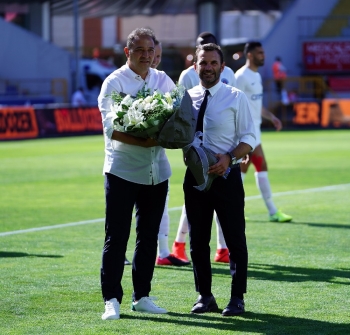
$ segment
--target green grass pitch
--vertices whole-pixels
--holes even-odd
[[[101,317],[104,308],[100,291],[99,274],[104,233],[104,195],[102,169],[104,156],[102,135],[6,142],[0,144],[0,335],[44,335],[167,334],[232,334],[253,335],[257,334],[280,335],[350,334],[350,130],[324,130],[320,131],[298,131],[262,132],[263,147],[267,158],[271,185],[277,207],[293,217],[293,223],[269,223],[267,211],[255,185],[253,169],[249,170],[245,180],[248,249],[249,253],[248,292],[245,296],[246,313],[239,317],[223,317],[218,312],[192,316],[189,312],[197,296],[194,287],[191,266],[181,268],[156,266],[150,294],[158,297],[158,304],[170,312],[164,315],[137,314],[130,311],[132,287],[130,266],[125,267],[123,280],[124,298],[121,308],[121,320],[102,322]],[[175,237],[183,201],[182,182],[185,169],[180,150],[167,151],[173,173],[170,182],[170,199],[169,203],[170,225],[169,248]],[[229,265],[213,263],[213,292],[221,309],[227,304],[230,291]],[[131,260],[135,238],[134,223],[126,255]],[[212,245],[212,259],[216,248],[216,232],[213,224]]]

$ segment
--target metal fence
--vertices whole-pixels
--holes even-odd
[[[63,103],[68,102],[68,93],[66,80],[61,78],[57,78],[55,79],[0,79],[0,105],[13,105],[18,104],[22,105],[26,104],[55,103]]]

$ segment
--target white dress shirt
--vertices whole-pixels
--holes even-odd
[[[147,83],[147,88],[158,89],[164,93],[172,90],[175,86],[174,82],[163,72],[150,68],[147,76],[144,80],[138,75],[130,69],[128,65],[124,65],[109,75],[103,83],[100,94],[98,98],[98,105],[101,113],[104,132],[105,146],[105,157],[103,173],[111,173],[121,178],[135,183],[148,185],[160,183],[168,179],[171,175],[170,165],[166,156],[164,148],[158,146],[147,148],[111,140],[113,126],[110,118],[106,119],[106,115],[110,112],[110,106],[112,101],[107,95],[114,91],[121,92],[135,96],[138,91]]]
[[[221,82],[209,89],[210,94],[208,97],[208,101],[203,121],[203,142],[204,146],[214,151],[214,152],[223,154],[234,149],[241,141],[249,145],[254,149],[255,147],[255,129],[252,117],[246,96],[243,92]],[[199,84],[188,91],[193,101],[193,106],[198,114],[200,107],[203,100],[206,88]]]
[[[200,79],[199,81],[199,76],[195,69],[193,65],[181,72],[179,79],[179,84],[181,84],[188,90],[197,85],[199,85]],[[225,84],[227,84],[234,87],[236,86],[236,81],[234,73],[232,69],[228,67],[225,66],[220,76],[220,80]]]

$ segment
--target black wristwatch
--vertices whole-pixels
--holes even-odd
[[[225,154],[229,155],[230,159],[230,166],[231,166],[237,163],[237,159],[236,158],[231,152],[228,152]]]

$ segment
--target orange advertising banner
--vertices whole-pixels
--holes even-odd
[[[293,123],[297,125],[319,125],[320,123],[320,106],[318,102],[299,102],[293,104],[293,109],[295,114],[293,118]]]
[[[322,127],[333,127],[337,128],[342,127],[350,127],[350,99],[324,99],[322,102],[322,118],[321,123]]]
[[[67,109],[63,108],[59,108],[54,110],[54,115],[57,131],[59,133],[71,133],[91,131],[102,131],[102,125],[101,114],[96,106],[91,108],[71,108]]]
[[[0,140],[8,140],[30,138],[36,138],[39,134],[37,122],[35,112],[33,108],[24,106],[17,107],[6,107],[0,109]]]

